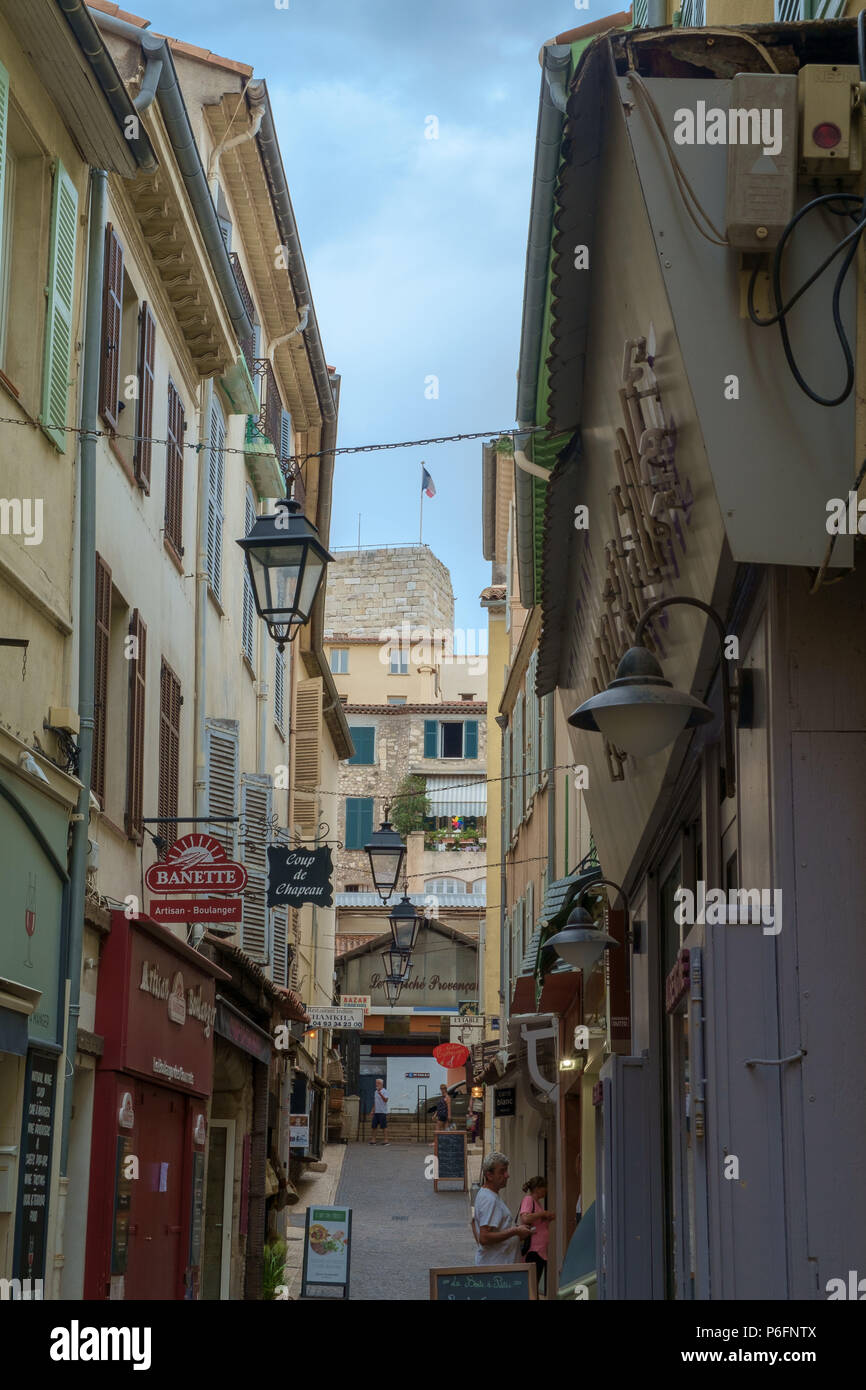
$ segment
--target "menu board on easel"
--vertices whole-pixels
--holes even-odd
[[[537,1299],[536,1270],[534,1264],[458,1267],[443,1269],[431,1269],[430,1274],[430,1300],[435,1301],[527,1301]]]
[[[433,1185],[435,1191],[466,1191],[466,1148],[467,1134],[465,1130],[446,1131],[437,1132],[434,1137],[434,1150],[436,1158],[436,1167]]]

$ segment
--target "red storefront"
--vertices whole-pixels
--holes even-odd
[[[104,1051],[96,1076],[84,1297],[98,1300],[106,1298],[172,1300],[197,1297],[200,1269],[208,1102],[212,1087],[216,982],[229,979],[224,971],[162,927],[144,918],[128,922],[122,912],[114,912],[100,961],[95,1031],[104,1038]]]

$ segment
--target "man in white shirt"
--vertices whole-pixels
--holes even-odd
[[[473,1229],[478,1245],[475,1258],[475,1265],[499,1265],[519,1262],[522,1241],[532,1233],[528,1226],[514,1225],[508,1208],[498,1193],[507,1185],[509,1173],[509,1159],[502,1153],[494,1152],[486,1156],[482,1164],[483,1185],[476,1196],[473,1221]]]
[[[375,1132],[379,1127],[382,1131],[382,1144],[388,1146],[387,1133],[387,1109],[389,1096],[384,1087],[384,1081],[380,1078],[376,1078],[375,1084],[376,1088],[373,1099],[374,1103],[370,1113],[372,1118],[372,1136],[369,1143],[376,1144]]]

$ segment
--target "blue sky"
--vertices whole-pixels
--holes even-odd
[[[156,30],[248,63],[267,81],[327,359],[342,375],[339,445],[361,444],[512,427],[514,418],[523,279],[540,80],[538,52],[544,40],[620,8],[609,0],[590,0],[589,9],[577,9],[572,0],[293,0],[285,10],[268,0],[151,0],[136,9]],[[481,553],[481,440],[352,456],[337,460],[331,546],[355,544],[361,512],[361,545],[417,541],[422,457],[434,480],[438,496],[424,503],[424,539],[451,571],[458,628],[487,627],[477,599],[491,572]],[[439,139],[424,138],[427,117],[438,118]],[[425,398],[425,381],[438,376],[438,399]]]

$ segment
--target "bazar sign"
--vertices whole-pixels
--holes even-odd
[[[364,1008],[354,1008],[323,1006],[310,1006],[304,1005],[305,1011],[309,1017],[309,1022],[308,1026],[312,1029],[334,1029],[338,1028],[357,1029],[362,1029],[364,1025]]]
[[[197,832],[181,837],[170,846],[164,859],[150,866],[145,874],[145,883],[152,893],[177,893],[190,891],[228,893],[241,891],[247,883],[247,872],[243,865],[229,860],[221,844],[212,836]]]

